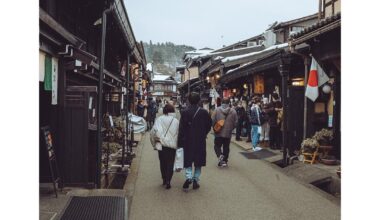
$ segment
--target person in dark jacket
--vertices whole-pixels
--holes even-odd
[[[272,96],[273,100],[270,104],[271,107],[269,125],[270,123],[270,147],[273,149],[281,149],[281,139],[282,139],[281,135],[280,124],[278,118],[278,114],[282,107],[281,100],[280,102],[279,96],[277,93],[273,93]]]
[[[261,127],[263,121],[262,112],[259,105],[260,101],[260,99],[258,98],[254,98],[253,104],[251,108],[250,109],[248,116],[252,127],[251,130],[253,151],[257,151],[261,150],[261,148],[257,146],[259,141],[260,136],[260,132],[259,130]]]
[[[147,111],[147,115],[148,129],[150,130],[153,126],[156,116],[157,111],[156,110],[157,108],[156,103],[155,101],[151,99],[148,104]]]
[[[139,100],[137,106],[137,114],[139,117],[143,117],[144,116],[145,106],[143,105],[141,100]]]
[[[249,116],[250,108],[252,107],[253,101],[248,101],[248,103],[246,111],[245,123],[247,132],[247,137],[248,137],[246,142],[248,143],[252,141],[251,138],[252,137],[251,132],[251,128],[252,126],[249,120]]]
[[[212,117],[212,121],[214,126],[219,120],[224,120],[224,124],[221,130],[217,133],[215,133],[214,146],[215,153],[219,160],[218,166],[223,166],[223,167],[227,166],[230,148],[229,149],[232,133],[235,128],[238,121],[238,117],[236,112],[234,108],[229,107],[229,98],[223,98],[221,107],[216,108],[215,112]],[[224,148],[222,153],[221,148]]]
[[[179,125],[178,144],[178,148],[184,148],[184,165],[186,180],[183,185],[183,189],[186,190],[188,189],[190,184],[193,183],[193,189],[198,189],[201,172],[201,167],[206,165],[206,141],[207,135],[211,129],[212,122],[210,116],[206,110],[198,106],[198,104],[200,101],[200,97],[198,93],[192,92],[188,98],[190,106],[181,112],[181,116]],[[194,165],[194,174],[193,171],[193,163]]]
[[[236,141],[240,141],[243,140],[239,137],[241,137],[241,132],[243,127],[243,123],[245,119],[246,116],[245,115],[246,113],[244,107],[242,105],[241,101],[239,101],[235,109],[238,116],[238,120],[236,128]]]

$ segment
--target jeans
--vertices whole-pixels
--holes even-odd
[[[230,149],[229,147],[231,139],[229,138],[219,137],[215,137],[214,142],[214,149],[217,157],[219,158],[221,154],[222,155],[224,156],[223,161],[228,162],[228,160]],[[221,152],[221,147],[223,147],[223,152]]]
[[[174,149],[163,146],[161,151],[158,151],[160,164],[160,169],[162,178],[165,182],[166,183],[170,183],[171,180],[173,175],[173,170],[175,158],[176,150]]]
[[[198,182],[201,180],[199,178],[201,174],[201,167],[195,167],[194,172],[194,176],[192,173],[192,167],[189,167],[185,168],[185,173],[186,179],[194,180]]]
[[[252,125],[251,134],[253,148],[257,148],[256,147],[259,141],[260,135],[258,132],[258,128],[261,126],[258,125]]]

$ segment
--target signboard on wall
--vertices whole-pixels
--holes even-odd
[[[263,94],[264,92],[264,76],[260,75],[254,75],[254,93],[257,94]]]
[[[52,103],[50,104],[55,105],[57,105],[58,95],[58,59],[56,58],[52,58]]]

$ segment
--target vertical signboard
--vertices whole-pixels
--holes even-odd
[[[52,100],[51,104],[53,105],[57,105],[58,95],[58,59],[56,58],[52,58]]]

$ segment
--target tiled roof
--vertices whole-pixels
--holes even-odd
[[[340,13],[336,13],[338,14],[326,18],[320,21],[315,23],[312,25],[307,27],[301,31],[290,35],[289,39],[292,40],[293,40],[309,33],[315,30],[325,26],[329,24],[335,22],[333,21],[337,21],[341,19],[341,15]]]

